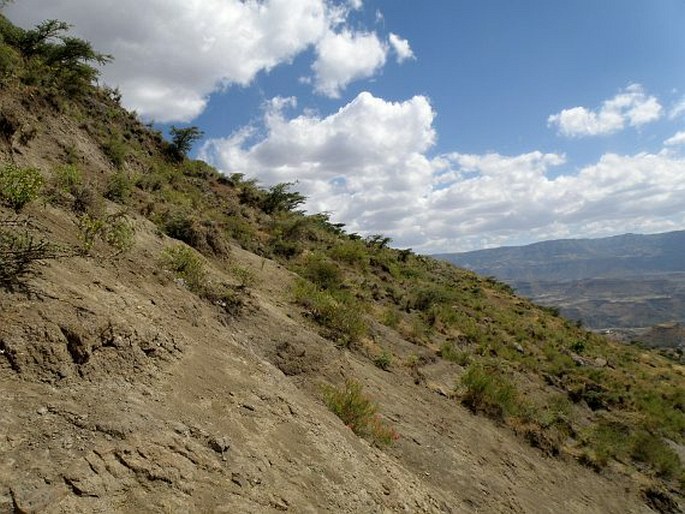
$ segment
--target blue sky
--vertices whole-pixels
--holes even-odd
[[[161,126],[193,124],[206,132],[193,153],[228,173],[240,170],[267,185],[292,180],[309,198],[310,211],[324,210],[356,232],[388,234],[399,245],[425,252],[466,250],[564,237],[595,237],[628,232],[655,232],[685,228],[685,3],[681,0],[526,0],[430,0],[347,0],[179,1],[20,0],[4,10],[12,20],[27,27],[49,17],[72,22],[74,32],[92,41],[97,49],[114,54],[116,61],[103,70],[103,80],[121,88],[125,104]]]

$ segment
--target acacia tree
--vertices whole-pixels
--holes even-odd
[[[178,161],[182,161],[195,143],[205,134],[196,126],[192,126],[183,128],[179,128],[172,125],[169,131],[172,139],[169,148],[171,157]]]

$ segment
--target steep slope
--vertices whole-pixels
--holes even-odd
[[[364,239],[346,233],[322,215],[307,216],[295,210],[303,198],[283,184],[265,190],[239,174],[224,178],[206,164],[187,160],[118,105],[115,92],[96,89],[85,83],[67,92],[56,86],[53,68],[17,49],[23,33],[4,25],[2,50],[9,58],[0,89],[0,345],[0,512],[678,512],[682,483],[684,368],[651,352],[615,345],[513,295],[505,285],[406,251],[390,249],[382,235]]]

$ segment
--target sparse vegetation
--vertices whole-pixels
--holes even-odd
[[[6,163],[0,169],[0,203],[11,208],[17,212],[21,211],[29,202],[36,199],[43,185],[43,179],[42,175],[38,169],[29,167],[20,167],[10,163]]]
[[[356,380],[347,380],[343,388],[329,387],[325,389],[324,398],[329,409],[334,413],[357,435],[367,438],[373,443],[380,446],[386,446],[391,444],[399,438],[397,432],[380,418],[377,412],[377,406],[363,392],[363,386]]]
[[[72,116],[102,151],[94,167],[86,154],[77,157],[74,144],[68,145],[64,163],[49,174],[46,197],[55,208],[69,209],[68,220],[77,217],[83,255],[103,249],[121,253],[130,249],[135,236],[132,220],[123,214],[107,215],[105,197],[154,222],[161,233],[190,245],[173,245],[162,252],[158,266],[192,292],[229,313],[236,313],[246,296],[244,290],[257,284],[254,269],[235,264],[229,246],[233,244],[275,261],[295,274],[291,300],[323,337],[383,370],[392,367],[393,376],[409,375],[420,386],[427,361],[441,359],[439,367],[460,377],[455,396],[476,414],[490,416],[548,454],[581,455],[580,460],[599,470],[617,460],[636,474],[674,484],[683,481],[683,466],[669,444],[685,444],[685,391],[682,368],[647,350],[618,345],[561,318],[557,309],[539,307],[513,295],[510,287],[406,250],[392,249],[390,239],[378,234],[366,238],[348,233],[327,214],[308,215],[299,210],[305,198],[287,183],[265,188],[241,174],[224,176],[207,164],[187,159],[187,153],[201,134],[196,127],[175,130],[170,144],[118,107],[116,94],[91,88],[88,71],[76,85],[81,93],[92,92],[87,103],[55,86],[64,77],[52,69],[46,78],[41,55],[64,40],[42,40],[46,30],[62,35],[64,25],[43,26],[34,36],[0,27],[0,67],[2,84],[25,89],[63,116]],[[59,249],[28,230],[0,221],[0,282],[5,289],[33,275],[39,262],[60,256]],[[358,382],[351,381],[341,389],[327,389],[325,402],[356,432],[383,446],[398,436],[380,417]],[[0,204],[19,211],[40,195],[43,178],[39,170],[5,163],[0,171]],[[21,124],[3,114],[0,130],[7,140],[20,132]],[[227,283],[210,281],[207,263],[228,274]],[[81,65],[89,62],[81,49]],[[397,349],[392,343],[403,338]]]
[[[179,280],[191,291],[197,293],[201,293],[205,291],[207,286],[207,274],[203,260],[196,252],[184,245],[177,245],[175,246],[166,248],[162,254],[160,261],[162,267],[173,274],[175,278]]]
[[[28,227],[28,223],[15,218],[0,220],[0,288],[11,289],[21,284],[36,273],[38,264],[47,260],[55,259],[65,254],[61,248],[35,235]]]

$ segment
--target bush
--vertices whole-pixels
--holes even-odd
[[[125,203],[131,195],[133,184],[133,182],[125,172],[121,171],[117,171],[110,176],[104,192],[104,197],[112,201],[119,203]]]
[[[392,355],[386,350],[382,351],[373,361],[375,366],[383,370],[388,370],[392,362]]]
[[[343,389],[332,387],[325,388],[324,399],[328,408],[342,420],[355,434],[369,439],[375,444],[383,446],[391,444],[399,438],[397,432],[381,420],[377,413],[377,406],[367,397],[362,392],[362,385],[354,380],[347,380]]]
[[[462,383],[466,390],[462,397],[462,403],[474,412],[481,412],[494,419],[502,420],[519,412],[521,406],[519,402],[518,393],[515,387],[494,363],[483,364],[479,363],[472,363],[462,378]]]
[[[101,240],[114,249],[116,255],[126,252],[132,248],[135,230],[132,224],[123,213],[118,213],[103,217],[93,216],[89,214],[85,214],[80,217],[78,221],[79,235],[81,242],[81,248],[84,255],[90,254],[97,240]]]
[[[162,267],[174,274],[175,278],[180,279],[189,290],[198,294],[204,293],[207,287],[207,274],[203,260],[197,253],[187,246],[179,245],[164,249],[160,261]]]
[[[454,344],[449,342],[445,342],[441,347],[439,351],[440,357],[451,362],[455,362],[461,366],[465,366],[469,364],[470,360],[470,355],[468,352],[455,348]]]
[[[324,290],[333,290],[339,288],[342,281],[342,274],[340,268],[321,254],[310,254],[307,258],[305,262],[300,268],[299,274]]]
[[[36,272],[36,264],[43,261],[57,258],[63,254],[60,248],[42,239],[37,238],[25,228],[19,229],[22,224],[16,221],[0,220],[0,286],[7,289],[11,289]]]
[[[13,209],[18,212],[28,203],[36,198],[43,184],[43,178],[39,170],[35,168],[21,168],[11,163],[6,163],[0,170],[0,203]]]
[[[324,336],[329,338],[346,347],[357,341],[366,333],[367,327],[363,317],[362,309],[358,302],[348,295],[338,292],[334,295],[329,292],[321,290],[308,281],[300,279],[294,284],[294,295],[297,302],[304,307],[315,321],[325,328]]]

